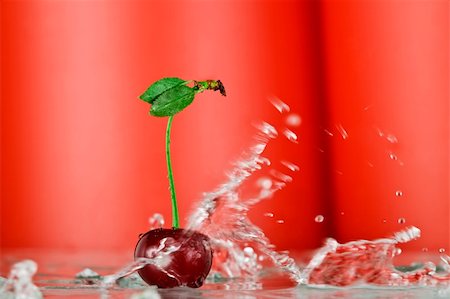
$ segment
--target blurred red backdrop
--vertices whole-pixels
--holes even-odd
[[[225,179],[224,172],[249,144],[255,131],[250,123],[260,119],[279,125],[281,117],[267,102],[267,96],[278,96],[302,117],[302,123],[298,130],[300,145],[274,144],[268,153],[273,160],[289,159],[302,167],[293,182],[273,199],[263,202],[252,211],[251,217],[280,249],[302,250],[317,248],[325,237],[336,237],[339,241],[387,236],[407,225],[414,225],[422,229],[423,238],[410,245],[415,248],[447,248],[450,239],[449,222],[449,26],[447,1],[161,1],[2,1],[1,222],[1,248],[133,249],[139,233],[146,230],[148,216],[159,211],[170,221],[170,204],[165,171],[164,136],[166,120],[148,117],[149,106],[137,98],[152,82],[163,77],[175,76],[187,79],[222,79],[229,95],[224,99],[215,94],[201,94],[192,106],[175,118],[172,135],[173,161],[182,220],[186,218],[203,192],[211,190]],[[319,223],[314,221],[315,215],[323,215],[325,220]],[[264,212],[274,212],[274,220],[263,216]]]

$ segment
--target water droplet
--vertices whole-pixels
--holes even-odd
[[[259,157],[255,160],[257,160],[257,162],[267,166],[270,166],[271,164],[271,162],[268,158],[264,157]]]
[[[335,172],[339,175],[343,175],[343,172],[341,171],[335,170]]]
[[[386,137],[387,141],[393,144],[398,143],[398,141],[397,137],[391,134],[388,134]]]
[[[402,224],[406,223],[406,219],[402,217],[403,218],[399,218],[397,222],[400,224]]]
[[[285,161],[281,161],[281,165],[282,164],[290,170],[296,172],[294,171],[299,171],[300,167],[291,162]]]
[[[298,143],[298,138],[296,134],[292,131],[288,129],[286,129],[283,131],[283,135],[290,141],[294,143]]]
[[[250,256],[254,255],[254,249],[251,247],[245,247],[243,250],[246,255]]]
[[[372,163],[368,161],[367,162],[368,166],[370,167],[374,167],[373,163]]]
[[[395,251],[396,249],[395,254],[396,255],[400,255],[402,253],[402,249],[400,248],[396,248]]]
[[[374,105],[372,104],[369,105],[363,108],[364,111],[367,111]]]
[[[326,129],[324,129],[324,132],[330,136],[332,136],[333,138],[334,134],[333,133]]]
[[[288,115],[286,119],[286,124],[289,126],[297,127],[301,124],[302,120],[300,116],[298,114],[292,113]]]
[[[274,138],[278,136],[278,132],[277,131],[273,126],[266,122],[262,122],[254,125],[263,135],[273,139]]]
[[[156,214],[152,214],[154,215],[150,217],[148,221],[149,221],[150,227],[152,229],[161,228],[165,223],[164,217],[160,214],[159,213],[155,213]]]
[[[425,248],[422,248],[422,252],[428,252],[428,248],[427,247],[423,247]]]
[[[399,190],[395,192],[395,194],[398,198],[399,197],[403,196],[403,192],[400,190]]]
[[[340,212],[340,215],[344,215],[345,213],[344,212]]]
[[[315,222],[320,223],[324,221],[324,216],[322,215],[317,215],[315,218]]]
[[[280,220],[275,221],[280,224],[284,224],[285,222],[285,221],[280,219]]]
[[[270,172],[271,175],[280,180],[287,183],[292,181],[293,180],[291,176],[285,174],[278,171],[274,169],[271,169]]]
[[[382,220],[383,223],[387,223],[387,220],[385,219]]]
[[[343,139],[347,139],[348,138],[348,134],[347,132],[342,125],[343,124],[337,124],[336,127],[341,135]]]
[[[274,217],[274,214],[269,212],[262,214],[267,217],[272,217],[270,218]]]
[[[252,149],[253,152],[259,155],[260,154],[265,150],[267,144],[263,143],[259,143],[259,144],[254,145]]]
[[[281,113],[288,112],[290,111],[290,107],[285,103],[279,99],[275,97],[273,97],[269,99],[273,106]]]
[[[267,189],[266,190],[271,188],[273,184],[273,182],[270,178],[266,177],[262,177],[257,180],[257,185],[263,189]]]
[[[444,253],[446,250],[444,248],[440,248],[439,251],[439,253]]]
[[[381,131],[382,130],[376,127],[375,128],[375,129],[379,137],[383,137],[384,135],[385,134]]]
[[[399,159],[398,158],[394,153],[389,153],[389,157],[390,159],[395,161]]]

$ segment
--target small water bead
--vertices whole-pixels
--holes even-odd
[[[274,217],[274,214],[269,212],[262,214],[267,217],[272,217],[270,218]]]
[[[324,129],[324,132],[330,136],[332,137],[335,135],[333,133],[326,129]]]
[[[302,121],[301,117],[298,114],[292,113],[288,115],[286,119],[286,125],[294,127],[299,127]]]
[[[273,106],[281,113],[288,112],[290,111],[290,107],[285,103],[278,98],[274,97],[273,97],[269,99]]]
[[[271,162],[268,158],[264,157],[258,157],[260,158],[256,159],[257,162],[264,165],[269,166],[271,165]]]
[[[294,143],[298,143],[298,136],[292,131],[288,129],[286,129],[283,131],[283,135],[290,141]]]
[[[280,219],[280,220],[275,221],[279,224],[284,224],[285,222],[285,221]]]
[[[277,131],[273,126],[266,122],[263,122],[253,125],[262,133],[266,136],[273,139],[274,137],[275,139],[278,135],[278,133]]]
[[[158,213],[156,213],[148,219],[150,226],[151,229],[160,228],[164,226],[165,222],[163,215]]]
[[[276,178],[282,181],[283,182],[288,183],[293,181],[291,180],[293,180],[291,176],[285,174],[278,171],[274,169],[271,169],[270,172],[271,175]]]
[[[368,111],[373,105],[372,103],[371,105],[369,105],[363,108],[364,111]]]
[[[250,256],[254,255],[254,253],[255,253],[253,248],[251,247],[245,247],[243,250],[244,254],[247,254],[245,255]]]
[[[281,164],[288,168],[290,170],[294,172],[297,171],[299,171],[300,167],[295,164],[291,162],[286,161],[282,160],[284,161],[281,161]]]
[[[274,188],[275,190],[279,190],[283,189],[286,185],[286,183],[282,182],[274,182]]]
[[[400,248],[396,248],[395,251],[395,255],[400,255],[402,253],[402,249]]]
[[[348,138],[348,134],[347,132],[342,125],[343,124],[337,124],[336,127],[344,140]]]
[[[258,179],[257,184],[258,186],[264,189],[270,189],[272,187],[273,183],[273,182],[270,178],[266,177],[263,177]]]
[[[403,192],[400,190],[399,190],[395,192],[395,194],[398,198],[399,197],[403,196]]]
[[[89,278],[100,278],[100,275],[96,272],[89,268],[85,268],[85,269],[76,274],[75,277],[80,279]]]
[[[264,151],[267,145],[266,143],[259,143],[254,146],[253,145],[252,151],[257,154],[259,155],[260,154]]]
[[[439,253],[444,253],[446,250],[444,248],[440,248],[439,251]]]
[[[389,158],[392,160],[397,161],[398,159],[397,155],[391,152],[390,154],[389,152]]]
[[[404,218],[399,218],[397,222],[400,224],[402,224],[406,223],[406,219]]]
[[[389,142],[393,144],[398,143],[398,141],[397,137],[391,134],[389,134],[386,136],[386,140]]]
[[[320,223],[322,223],[324,220],[324,216],[322,215],[317,215],[315,218],[315,222]]]
[[[428,252],[428,248],[427,247],[423,247],[425,248],[422,248],[422,252]]]

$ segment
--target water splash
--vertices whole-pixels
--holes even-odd
[[[37,286],[33,284],[32,278],[37,271],[37,265],[35,261],[29,260],[24,260],[13,265],[11,269],[10,273],[7,279],[3,285],[0,289],[0,297],[3,298],[30,299],[38,299],[43,298],[42,294]]]
[[[150,230],[160,228],[164,226],[165,222],[163,215],[159,213],[154,213],[149,219]]]
[[[371,241],[362,240],[341,244],[332,239],[327,241],[324,247],[319,250],[312,259],[308,266],[303,271],[302,282],[312,284],[342,286],[346,286],[362,284],[368,284],[386,286],[434,286],[442,284],[448,285],[450,281],[450,272],[437,273],[435,264],[429,262],[420,267],[415,270],[406,272],[396,269],[393,264],[393,258],[402,252],[395,246],[399,243],[405,243],[420,237],[420,230],[415,227],[410,227],[402,231],[395,233],[393,237]]]
[[[243,183],[255,172],[262,169],[265,158],[261,157],[262,151],[258,148],[265,148],[269,140],[277,136],[275,129],[266,123],[257,126],[260,130],[259,138],[255,138],[257,144],[251,147],[235,165],[234,169],[228,174],[228,181],[220,186],[215,191],[205,194],[199,205],[190,218],[188,227],[208,235],[211,239],[214,252],[213,272],[223,277],[253,279],[257,277],[263,266],[260,260],[269,261],[274,265],[283,269],[288,272],[295,282],[300,278],[300,271],[294,260],[285,253],[280,253],[276,251],[261,229],[252,223],[247,214],[253,205],[272,196],[275,192],[284,187],[286,183],[291,181],[292,177],[272,169],[268,172],[275,178],[258,185],[266,192],[259,192],[257,196],[252,198],[243,198],[240,192]],[[259,283],[252,286],[258,287]]]
[[[160,240],[158,247],[150,248],[148,249],[147,254],[148,258],[140,257],[117,272],[110,275],[104,276],[101,286],[105,288],[108,288],[114,285],[119,279],[123,278],[132,274],[138,270],[150,264],[159,268],[163,272],[174,279],[178,280],[177,273],[167,272],[165,269],[172,259],[171,255],[178,250],[184,244],[179,244],[175,245],[171,242],[169,242],[169,238],[164,238]]]

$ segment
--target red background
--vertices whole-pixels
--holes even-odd
[[[1,211],[1,248],[132,249],[139,233],[146,229],[148,216],[159,211],[170,221],[170,204],[165,172],[164,135],[166,120],[148,117],[149,106],[136,98],[154,81],[168,75],[189,79],[222,79],[229,95],[226,99],[212,93],[201,94],[194,104],[174,119],[172,150],[182,224],[202,192],[211,190],[225,179],[224,172],[248,145],[255,130],[250,124],[259,118],[276,124],[281,118],[267,102],[267,96],[278,96],[302,117],[299,146],[275,144],[270,152],[274,161],[287,158],[302,167],[293,182],[273,199],[260,204],[250,215],[280,249],[300,250],[317,248],[325,237],[335,237],[341,242],[359,238],[367,239],[387,236],[410,224],[422,229],[423,237],[410,245],[417,249],[424,247],[435,250],[449,247],[449,38],[448,1],[122,1],[2,1]],[[377,134],[377,129],[395,135],[399,142],[391,143]],[[338,126],[344,127],[349,137],[344,139],[339,133]],[[313,218],[319,214],[326,216],[324,222],[316,223]],[[274,212],[274,219],[264,217],[263,212]],[[398,161],[388,158],[391,152],[398,156]],[[396,222],[401,216],[406,219],[405,225]],[[402,190],[403,196],[395,197],[396,190]],[[284,224],[275,223],[277,218],[285,220]]]

